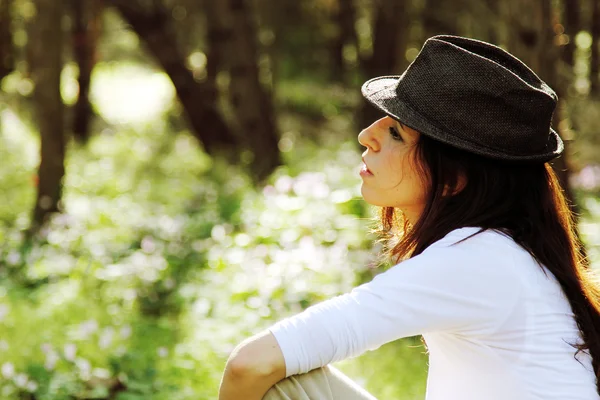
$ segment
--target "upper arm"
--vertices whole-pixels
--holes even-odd
[[[238,345],[231,354],[227,363],[228,367],[233,373],[249,375],[257,375],[269,380],[274,384],[285,377],[286,369],[283,354],[274,336],[267,330],[266,330],[247,339]]]
[[[493,331],[514,306],[519,291],[509,270],[492,265],[482,265],[466,252],[455,248],[443,248],[423,253],[379,275],[370,282],[355,288],[350,292],[315,305],[295,316],[281,321],[270,328],[282,348],[288,375],[306,372],[333,362],[358,355],[400,338],[432,332],[449,332],[479,334]]]

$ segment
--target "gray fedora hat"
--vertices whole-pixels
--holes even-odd
[[[557,94],[519,59],[497,46],[481,41],[457,36],[439,35],[428,39],[415,59],[402,75],[376,77],[365,82],[361,89],[363,96],[376,107],[391,117],[423,134],[455,147],[490,158],[518,162],[546,162],[560,155],[564,148],[563,142],[551,125],[552,117],[557,101]]]

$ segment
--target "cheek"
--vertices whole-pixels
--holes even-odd
[[[389,183],[391,188],[402,186],[409,184],[414,180],[415,173],[409,150],[404,148],[402,151],[390,152],[386,158],[387,170],[389,173]]]
[[[394,181],[396,184],[394,191],[399,203],[406,205],[415,205],[424,203],[426,194],[426,188],[422,180],[418,169],[415,164],[412,154],[404,154],[403,156],[396,160],[396,165],[399,166],[394,173]]]
[[[382,158],[376,175],[373,180],[369,180],[363,183],[361,189],[361,193],[364,199],[369,203],[376,206],[381,206],[396,207],[401,209],[406,208],[413,208],[422,206],[425,201],[425,189],[413,160],[413,155],[408,148],[397,149],[391,150]]]

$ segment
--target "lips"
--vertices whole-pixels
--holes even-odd
[[[369,169],[363,157],[363,165],[360,172],[361,175],[373,175],[373,174]]]
[[[369,172],[372,173],[369,169],[367,164],[363,156],[362,159],[362,160],[364,164],[364,168]]]

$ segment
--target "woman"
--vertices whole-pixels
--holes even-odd
[[[428,400],[600,400],[600,289],[581,255],[581,245],[574,233],[573,217],[548,161],[562,153],[564,144],[550,125],[557,95],[522,62],[500,48],[484,42],[453,36],[436,36],[427,40],[416,59],[401,76],[378,77],[363,84],[362,94],[386,115],[358,134],[363,147],[362,194],[367,203],[382,207],[382,231],[389,239],[389,254],[398,264],[348,293],[315,305],[238,345],[225,367],[219,399],[370,399],[374,398],[327,364],[371,350],[399,338],[422,334],[429,351]]]

